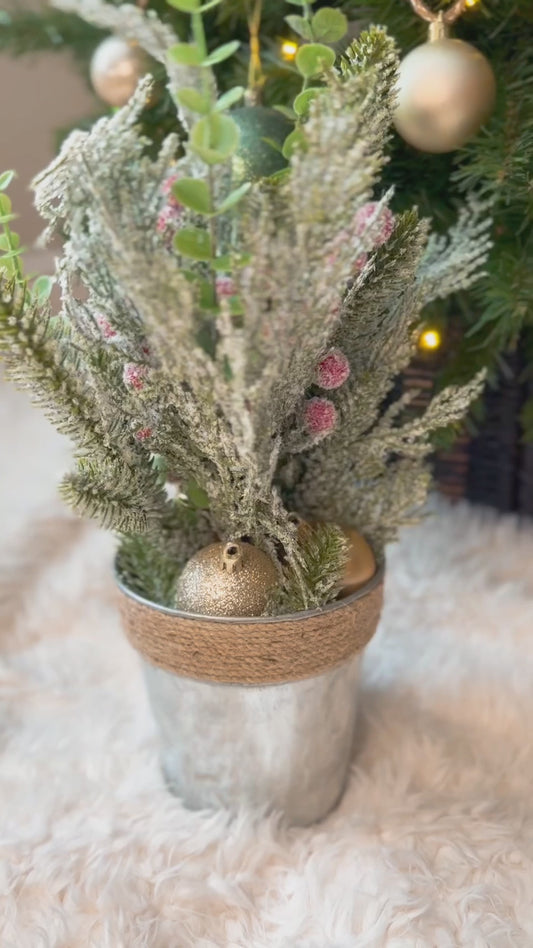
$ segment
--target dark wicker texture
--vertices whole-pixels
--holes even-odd
[[[452,500],[466,499],[472,502],[492,507],[503,512],[517,512],[533,516],[533,445],[525,443],[520,419],[525,403],[533,398],[533,382],[526,378],[525,371],[527,364],[523,345],[519,342],[515,350],[503,357],[497,378],[487,387],[483,397],[483,417],[477,424],[474,436],[464,430],[449,451],[438,452],[434,459],[434,471],[438,490]],[[418,389],[422,392],[413,405],[422,410],[430,399],[441,363],[440,357],[430,354],[417,359],[402,378],[404,392]]]

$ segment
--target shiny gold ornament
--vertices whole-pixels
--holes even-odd
[[[460,147],[476,134],[493,109],[496,91],[495,77],[488,60],[474,47],[466,42],[448,37],[445,22],[439,18],[430,24],[430,40],[412,51],[401,61],[397,89],[397,102],[394,121],[397,132],[410,144],[422,151],[433,153],[449,152]]]
[[[213,543],[200,550],[187,563],[178,581],[176,593],[176,607],[185,611],[207,616],[248,617],[259,616],[264,612],[270,595],[279,581],[278,573],[272,560],[263,552],[251,544],[242,542]]]
[[[135,90],[140,79],[148,70],[148,58],[145,52],[138,44],[130,43],[120,37],[112,36],[103,41],[96,49],[90,62],[90,76],[93,87],[97,95],[107,104],[112,107],[120,107],[126,104]]]

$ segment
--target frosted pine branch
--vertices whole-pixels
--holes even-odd
[[[457,223],[444,235],[431,234],[419,271],[418,278],[422,304],[425,304],[435,299],[445,297],[456,291],[468,288],[484,274],[483,268],[492,244],[490,233],[492,222],[490,215],[491,202],[478,200],[472,195],[459,212]]]

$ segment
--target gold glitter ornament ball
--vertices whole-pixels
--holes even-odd
[[[397,103],[394,119],[396,129],[406,142],[422,151],[433,153],[449,152],[460,147],[476,134],[493,109],[496,90],[494,73],[487,59],[469,43],[444,36],[415,48],[401,61],[397,89]]]
[[[176,607],[185,611],[207,616],[246,617],[260,616],[264,611],[270,595],[278,583],[278,572],[270,557],[253,545],[243,542],[213,543],[200,550],[188,561],[178,581],[176,593]]]
[[[90,76],[92,85],[97,95],[108,105],[112,107],[121,107],[127,103],[136,89],[138,82],[148,71],[148,59],[146,53],[138,44],[130,43],[119,37],[111,36],[98,45],[92,57],[90,65]]]

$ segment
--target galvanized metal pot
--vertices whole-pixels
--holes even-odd
[[[222,807],[235,811],[242,807],[281,811],[290,823],[304,826],[321,819],[339,802],[345,787],[350,764],[357,709],[358,681],[362,650],[377,628],[382,603],[383,577],[382,569],[363,589],[322,609],[274,618],[238,619],[203,617],[155,606],[119,584],[121,610],[128,638],[141,654],[146,685],[161,737],[163,770],[169,786],[191,809]]]

